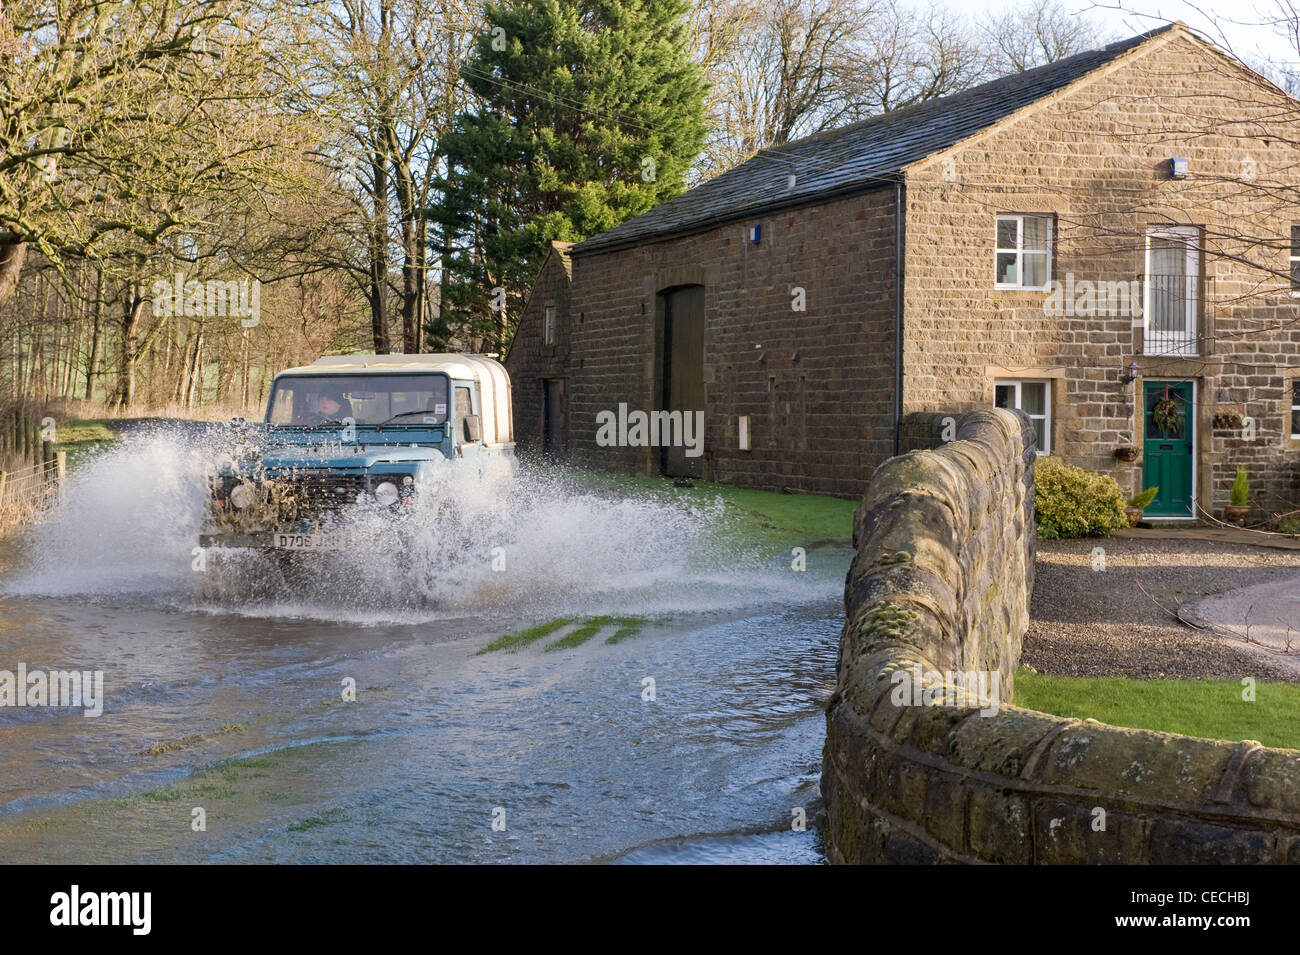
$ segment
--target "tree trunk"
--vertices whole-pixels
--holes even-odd
[[[138,359],[138,336],[139,322],[144,300],[138,293],[138,289],[133,285],[127,287],[122,300],[121,331],[119,346],[119,370],[116,399],[118,409],[125,411],[132,407],[135,395],[136,366]]]
[[[96,292],[94,306],[91,346],[86,371],[85,396],[86,401],[93,401],[93,388],[96,369],[99,359],[102,322],[103,272],[97,269]]]
[[[249,330],[243,327],[241,335],[241,390],[240,407],[242,412],[248,411],[249,395]]]
[[[14,293],[26,259],[27,247],[26,242],[7,242],[0,245],[0,304],[2,304]]]
[[[423,230],[426,226],[421,211],[416,208],[416,196],[413,175],[405,156],[400,152],[395,128],[389,125],[385,131],[394,167],[394,185],[400,217],[401,239],[403,254],[402,277],[402,300],[401,305],[403,353],[414,354],[419,352],[419,334],[420,308],[425,271],[421,255]]]
[[[203,357],[204,339],[202,322],[197,326],[193,361],[190,376],[190,383],[187,387],[186,404],[187,410],[193,410],[196,406],[201,408],[203,401]]]
[[[176,383],[172,402],[177,406],[182,405],[185,395],[185,389],[189,380],[190,355],[194,337],[190,334],[186,336],[180,347],[180,359],[177,365]]]
[[[391,349],[386,311],[387,303],[387,230],[388,222],[386,157],[376,154],[372,158],[372,172],[374,180],[373,218],[369,241],[370,274],[369,279],[369,300],[372,323],[372,334],[375,352],[379,354],[387,354]]]

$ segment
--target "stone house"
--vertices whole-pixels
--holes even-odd
[[[555,244],[538,277],[506,361],[515,386],[516,435],[522,448],[625,472],[693,476],[750,486],[858,496],[878,464],[905,446],[905,422],[921,412],[956,412],[995,405],[1021,408],[1038,425],[1040,451],[1115,477],[1123,488],[1162,487],[1147,516],[1175,518],[1222,511],[1237,467],[1247,469],[1257,516],[1300,507],[1300,207],[1291,188],[1300,165],[1300,103],[1177,24],[958,94],[777,147],[641,215],[576,245]],[[689,423],[697,414],[703,426],[703,447],[683,447]]]

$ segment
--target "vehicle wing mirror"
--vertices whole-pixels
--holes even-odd
[[[467,415],[463,418],[463,439],[467,442],[480,442],[482,437],[481,421],[480,416],[471,414]]]

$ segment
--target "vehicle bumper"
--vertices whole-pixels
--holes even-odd
[[[348,544],[347,535],[307,530],[301,531],[265,532],[250,534],[209,533],[199,535],[200,548],[241,549],[251,549],[269,551],[321,552],[344,549]]]
[[[275,545],[274,540],[275,535],[271,533],[247,534],[233,534],[213,533],[199,535],[199,546],[203,548],[240,548],[273,549]]]

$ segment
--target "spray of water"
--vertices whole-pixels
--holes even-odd
[[[605,612],[666,613],[729,610],[833,596],[839,580],[800,574],[719,544],[717,530],[726,519],[722,503],[701,498],[667,499],[661,495],[591,490],[570,472],[521,468],[501,459],[442,461],[415,505],[398,511],[375,504],[357,504],[343,510],[328,531],[345,537],[346,546],[322,553],[288,554],[208,550],[200,561],[195,550],[208,506],[208,475],[229,456],[230,442],[219,429],[202,436],[172,430],[137,431],[74,470],[61,508],[27,533],[24,567],[0,587],[8,594],[145,598],[187,608],[271,616],[302,616],[376,623],[482,612],[527,616]]]

